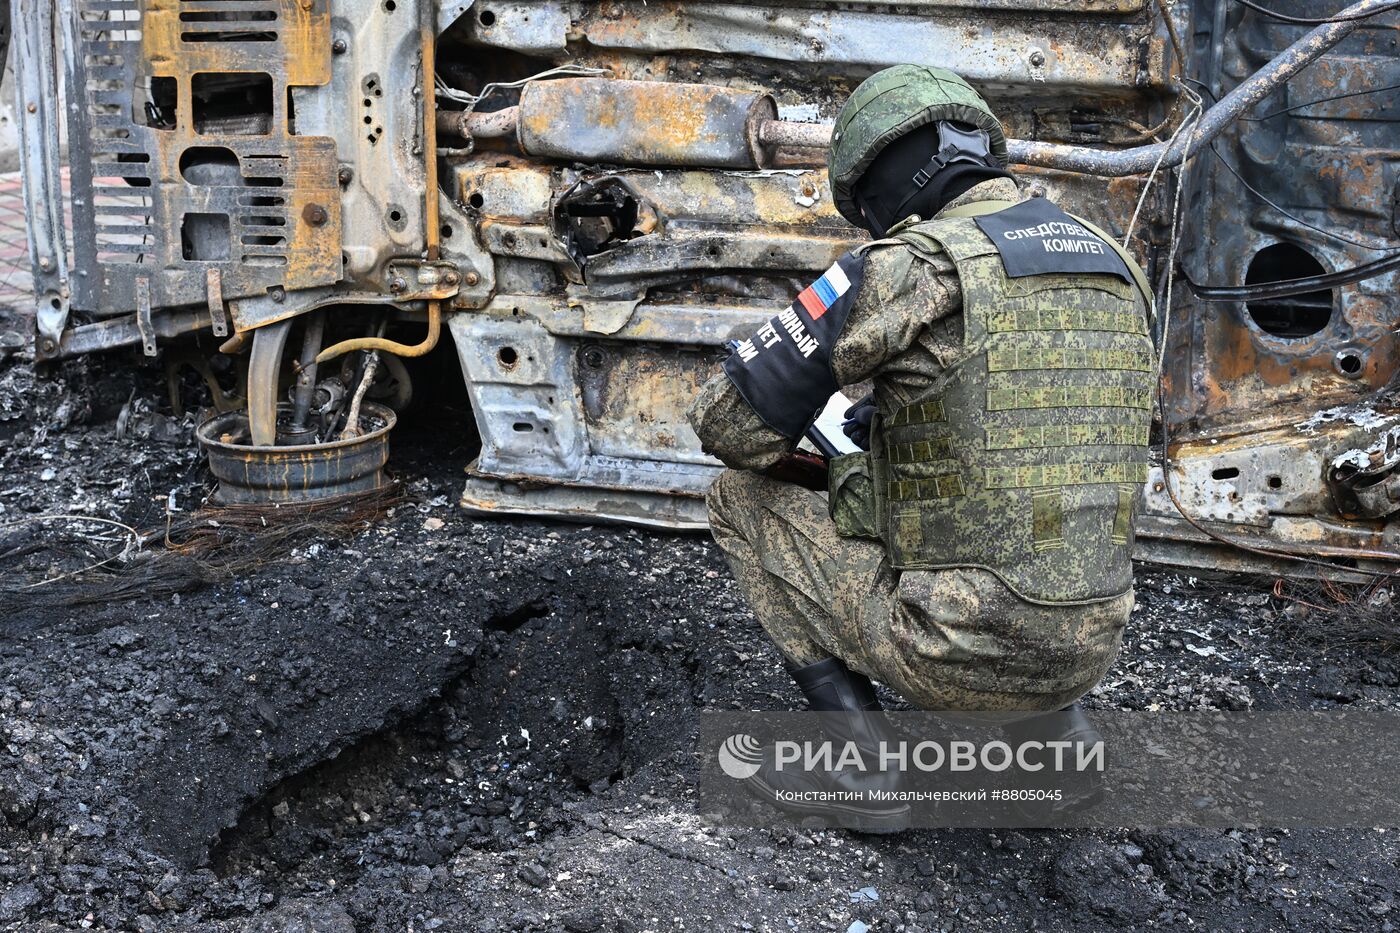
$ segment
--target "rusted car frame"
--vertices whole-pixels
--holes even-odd
[[[701,528],[703,492],[717,470],[685,423],[684,410],[727,339],[759,323],[862,236],[834,212],[821,163],[831,117],[853,85],[877,68],[906,59],[956,68],[980,86],[1004,119],[1026,188],[1093,217],[1138,253],[1158,291],[1163,353],[1162,460],[1152,472],[1140,521],[1141,557],[1194,566],[1387,573],[1400,555],[1400,414],[1394,402],[1400,237],[1400,113],[1395,46],[1400,17],[1385,0],[1363,0],[1323,23],[1292,23],[1229,0],[928,0],[906,3],[465,2],[433,5],[414,0],[14,0],[39,355],[45,359],[134,344],[149,354],[198,332],[217,335],[246,372],[250,448],[289,443],[283,419],[306,425],[308,406],[349,406],[369,352],[410,356],[432,351],[441,332],[453,338],[480,438],[462,499],[467,508]],[[67,121],[73,196],[60,197],[59,119]],[[1275,12],[1298,19],[1329,19],[1303,0],[1273,0]]]

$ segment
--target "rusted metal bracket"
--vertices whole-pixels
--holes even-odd
[[[73,16],[67,5],[19,0],[14,4],[14,70],[21,148],[20,154],[35,302],[36,352],[41,359],[58,356],[61,336],[68,323],[70,304],[68,253],[64,226],[59,127],[62,109],[58,104],[58,36],[63,28],[54,15]]]
[[[455,264],[445,261],[430,261],[406,259],[400,259],[389,262],[387,273],[387,288],[395,301],[422,300],[445,300],[457,295],[463,278]]]
[[[224,304],[220,269],[212,268],[207,271],[207,303],[212,325],[212,333],[217,337],[224,337],[228,335],[229,323]]]
[[[1334,458],[1329,465],[1327,481],[1337,499],[1348,508],[1367,518],[1385,518],[1400,511],[1400,426],[1393,426],[1388,430],[1378,433],[1368,446],[1355,448]]]
[[[156,335],[152,321],[152,313],[150,279],[146,277],[139,277],[135,279],[136,317],[137,327],[141,337],[143,351],[146,356],[153,356],[157,355]]]

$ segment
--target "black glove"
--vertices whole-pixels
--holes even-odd
[[[842,430],[850,440],[863,450],[869,450],[871,425],[876,409],[872,394],[868,394],[846,410]]]

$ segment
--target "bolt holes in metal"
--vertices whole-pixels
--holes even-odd
[[[582,361],[585,367],[592,370],[597,370],[602,369],[606,361],[606,355],[603,350],[597,347],[586,347],[582,352]]]
[[[1222,467],[1214,470],[1211,475],[1214,480],[1221,481],[1234,479],[1239,477],[1240,473],[1239,469],[1235,467]]]
[[[1333,361],[1336,371],[1345,378],[1354,379],[1360,378],[1363,373],[1365,362],[1365,356],[1361,351],[1351,348],[1347,348],[1337,352]]]
[[[496,14],[489,10],[482,10],[478,16],[478,20],[481,25],[485,27],[489,27],[495,24],[496,20]]]
[[[514,347],[508,346],[503,346],[498,351],[496,355],[497,361],[501,368],[508,371],[513,369],[518,365],[519,359],[518,351]]]

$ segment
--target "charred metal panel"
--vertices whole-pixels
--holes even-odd
[[[1394,42],[1400,14],[1379,15],[1238,122],[1192,169],[1192,211],[1181,257],[1188,279],[1199,284],[1234,286],[1352,268],[1397,247],[1394,198],[1400,176],[1400,65]],[[1359,400],[1387,385],[1396,375],[1399,273],[1393,272],[1351,286],[1283,300],[1212,304],[1193,309],[1189,294],[1181,296],[1168,349],[1168,412],[1174,438],[1187,439],[1268,429],[1303,420],[1319,408]],[[1217,94],[1228,91],[1305,31],[1231,4],[1223,33],[1212,36],[1220,51],[1217,65],[1204,58],[1197,77]],[[1314,4],[1280,1],[1272,6],[1297,16],[1318,15]],[[1212,3],[1199,6],[1198,29],[1211,25]]]
[[[329,76],[329,12],[326,0],[250,0],[232,3],[192,0],[81,0],[69,18],[70,84],[82,102],[70,112],[75,267],[73,303],[86,311],[107,315],[138,309],[145,292],[154,308],[206,302],[209,269],[218,269],[223,297],[233,298],[279,287],[294,289],[331,283],[339,279],[339,208],[334,141],[324,137],[294,135],[287,88],[325,84]]]
[[[457,342],[484,442],[464,499],[469,506],[657,521],[673,508],[681,525],[704,522],[700,496],[716,473],[716,463],[701,453],[682,416],[726,339],[752,329],[866,236],[834,211],[820,149],[765,151],[752,130],[764,118],[828,123],[855,83],[887,63],[914,60],[953,66],[979,82],[1014,133],[1086,143],[1117,137],[1125,124],[1157,122],[1168,104],[1163,23],[1143,0],[955,2],[900,5],[815,3],[485,2],[444,10],[440,56],[466,89],[563,64],[607,69],[608,78],[541,81],[493,100],[490,109],[518,104],[516,114],[487,113],[490,128],[473,141],[477,151],[452,153],[443,188],[495,275],[493,295],[459,294],[451,330]],[[1098,218],[1120,235],[1142,191],[1142,178],[1108,180],[1035,169],[1027,175],[1027,188]],[[555,360],[547,383],[552,432],[514,430],[519,409],[539,425],[539,390],[514,385],[484,349],[509,336],[540,359]],[[690,100],[724,100],[728,109],[697,122]],[[729,127],[718,141],[699,138],[717,120]],[[620,505],[616,490],[631,490],[631,506]]]
[[[629,346],[597,341],[580,345],[575,363],[585,423],[592,449],[601,455],[645,460],[662,459],[684,463],[709,464],[709,458],[700,453],[698,440],[688,424],[686,413],[690,402],[718,365],[718,353],[655,345]]]
[[[891,16],[883,5],[810,3],[801,5],[667,2],[562,3],[547,1],[506,3],[490,1],[473,6],[474,36],[481,43],[537,56],[570,52],[627,58],[663,55],[701,55],[728,58],[739,71],[745,63],[774,62],[805,72],[859,76],[884,66],[913,61],[957,69],[971,80],[1026,92],[1063,88],[1123,96],[1162,79],[1143,48],[1150,35],[1139,16],[1144,2],[1034,2],[989,4],[933,3],[899,6],[907,15]]]
[[[580,388],[580,370],[593,360],[594,343],[557,337],[537,323],[517,316],[457,315],[449,324],[457,345],[482,441],[482,451],[471,467],[463,503],[474,509],[605,519],[675,527],[703,528],[706,516],[700,495],[715,471],[709,465],[672,462],[653,456],[616,456],[607,451],[630,446],[616,441],[631,432],[630,412],[593,397],[594,423],[609,423],[614,444],[603,431],[592,443],[586,433],[584,410],[591,400]],[[632,433],[632,450],[647,439]],[[658,382],[651,391],[666,391]]]
[[[322,85],[293,88],[292,97],[299,131],[323,136],[333,142],[338,204],[342,219],[336,262],[340,275],[336,284],[285,295],[262,293],[230,301],[232,317],[239,330],[251,328],[317,307],[332,304],[405,304],[419,289],[404,287],[394,268],[397,260],[421,261],[438,241],[436,176],[425,108],[425,68],[430,68],[431,42],[422,29],[429,8],[418,0],[334,0],[327,46],[331,50],[329,80]]]
[[[1400,418],[1387,391],[1397,380],[1400,274],[1392,272],[1351,285],[1277,300],[1198,303],[1187,289],[1177,291],[1167,336],[1165,402],[1171,471],[1150,481],[1142,527],[1157,555],[1201,567],[1222,563],[1210,534],[1248,546],[1305,555],[1380,561],[1400,553],[1400,527],[1392,518],[1394,425]],[[1393,195],[1400,180],[1400,75],[1394,39],[1400,15],[1377,16],[1233,126],[1189,168],[1181,270],[1197,286],[1242,286],[1347,269],[1398,247]],[[1229,4],[1196,3],[1197,85],[1218,98],[1307,31]],[[1291,16],[1317,16],[1314,5],[1280,0],[1270,6]]]
[[[438,230],[431,86],[432,9],[415,0],[60,0],[57,7],[35,4],[16,57],[23,99],[26,197],[31,209],[40,355],[51,358],[135,343],[154,353],[158,342],[201,328],[247,330],[337,301],[405,305],[415,289],[394,291],[395,261],[421,262],[434,247]],[[60,149],[54,73],[63,62],[72,182],[71,199],[59,194]],[[72,249],[64,241],[65,214],[71,216]]]
[[[292,91],[299,132],[331,138],[335,143],[343,230],[340,247],[345,282],[361,290],[384,292],[390,257],[420,257],[426,247],[426,193],[431,186],[425,154],[422,4],[416,0],[334,0],[328,41],[331,52],[329,81],[320,86],[296,87]]]
[[[486,254],[497,289],[486,299],[463,291],[454,307],[475,309],[451,322],[484,440],[463,501],[471,507],[702,524],[701,495],[717,472],[682,417],[725,340],[753,328],[866,236],[834,211],[820,149],[764,151],[753,133],[755,103],[774,99],[780,119],[830,122],[851,87],[885,64],[915,60],[954,67],[980,83],[1015,134],[1092,143],[1118,136],[1124,124],[1157,122],[1169,103],[1165,27],[1145,0],[1003,0],[999,3],[919,3],[893,7],[861,3],[502,3],[490,1],[445,9],[439,55],[466,88],[561,64],[595,67],[643,86],[570,78],[493,101],[493,107],[518,103],[519,131],[501,140],[505,114],[475,141],[477,152],[452,154],[444,192],[473,230],[469,243]],[[1032,171],[1027,185],[1122,232],[1142,190],[1141,177],[1110,182],[1051,171]],[[484,348],[508,337],[551,366],[545,389],[516,387]],[[688,97],[722,99],[732,106],[703,123],[685,115]],[[538,425],[540,390],[550,402],[550,433],[514,430],[517,412]],[[713,120],[729,120],[720,149],[695,138]]]
[[[450,185],[474,217],[485,248],[495,255],[552,263],[566,292],[587,310],[609,299],[638,301],[654,289],[715,294],[728,293],[782,301],[864,236],[839,217],[825,192],[824,171],[714,172],[693,170],[581,171],[533,162],[482,155],[456,163]]]

